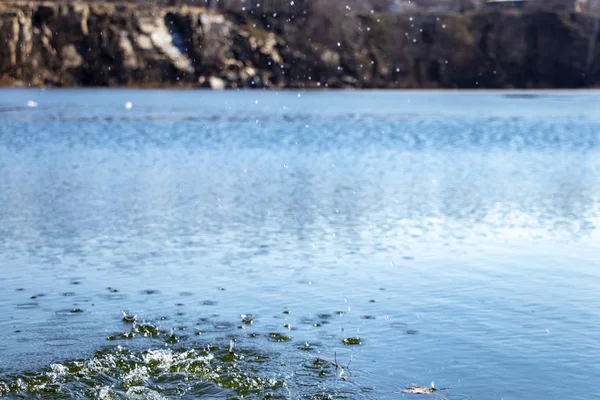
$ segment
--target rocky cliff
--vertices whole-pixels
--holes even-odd
[[[221,13],[200,8],[159,8],[109,4],[7,2],[0,4],[0,85],[58,86],[202,86],[216,88],[290,87],[421,88],[589,87],[600,84],[600,26],[598,16],[566,13],[487,12],[483,13],[438,15],[375,14],[355,15],[268,15],[254,16],[244,13]]]

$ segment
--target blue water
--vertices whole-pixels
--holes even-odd
[[[440,393],[448,399],[599,399],[600,365],[600,100],[597,92],[232,92],[112,90],[42,90],[0,89],[0,342],[0,380],[26,370],[41,370],[49,364],[91,357],[94,352],[115,344],[105,339],[122,328],[121,311],[127,311],[172,329],[182,328],[183,346],[192,346],[195,331],[212,341],[236,339],[239,345],[254,346],[280,358],[264,371],[287,382],[286,398],[300,398],[308,393],[300,365],[316,355],[350,365],[345,382],[332,375],[318,384],[348,398],[394,399],[411,396],[394,392],[412,383],[451,389]],[[276,343],[262,337],[272,331],[291,336],[291,343]],[[143,341],[122,341],[117,344],[144,349],[165,345]],[[238,329],[243,313],[254,315],[253,325]],[[360,337],[360,346],[344,346],[343,338]],[[310,351],[296,350],[309,342]]]

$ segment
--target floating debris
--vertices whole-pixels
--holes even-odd
[[[125,109],[129,109],[128,110],[133,108],[133,103],[129,101],[127,101],[124,105]]]
[[[269,334],[269,338],[273,341],[278,342],[286,342],[291,340],[291,337],[286,335],[283,335],[279,333],[278,333],[273,332]]]
[[[28,100],[30,101],[27,101],[27,106],[31,108],[33,108],[38,107],[38,103],[32,100]]]
[[[143,324],[141,325],[135,325],[133,329],[133,331],[140,334],[144,336],[144,337],[157,338],[163,333],[157,326],[150,324]]]
[[[359,337],[354,337],[356,338],[346,338],[342,340],[342,343],[345,345],[358,345],[362,344],[362,343]]]
[[[424,387],[416,385],[411,385],[408,387],[404,389],[398,390],[397,393],[402,393],[417,394],[426,395],[437,394],[434,392],[447,390],[450,388],[435,388],[433,382],[431,387]]]
[[[170,344],[175,344],[180,342],[181,338],[178,336],[174,334],[171,334],[165,341],[165,343]]]
[[[313,348],[309,342],[305,342],[304,345],[298,347],[299,350],[305,351],[309,351],[313,350]]]
[[[337,354],[334,353],[334,361],[319,357],[315,357],[314,363],[315,367],[321,364],[328,364],[334,367],[335,368],[340,370],[339,375],[338,375],[342,380],[347,381],[348,377],[345,373],[345,368],[348,369],[352,361],[352,357],[351,355],[348,363],[346,367],[344,367],[340,364],[337,361]],[[319,374],[322,375],[322,373]]]
[[[197,388],[209,383],[229,392],[227,398],[282,398],[285,391],[285,381],[270,376],[260,371],[258,365],[263,363],[268,359],[263,354],[247,349],[235,349],[234,353],[230,352],[230,347],[222,346],[197,347],[189,349],[152,349],[140,352],[128,350],[118,346],[95,353],[93,357],[83,360],[67,361],[61,364],[53,364],[39,371],[16,375],[0,375],[0,396],[11,396],[15,398],[108,398],[122,399],[127,398],[162,399],[166,395],[170,398],[197,398],[202,396],[197,392]],[[111,386],[106,386],[107,382],[111,382]]]
[[[135,338],[136,334],[136,333],[132,331],[130,332],[126,332],[114,335],[110,335],[107,339],[109,341],[123,340],[127,340]]]

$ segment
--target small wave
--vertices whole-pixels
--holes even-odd
[[[0,378],[0,395],[39,396],[54,394],[72,397],[103,398],[163,399],[166,392],[170,397],[192,396],[209,391],[215,394],[225,391],[238,396],[275,394],[285,387],[285,382],[274,377],[263,376],[254,365],[260,354],[247,350],[238,350],[231,352],[226,347],[218,348],[210,346],[188,349],[153,349],[137,352],[118,347],[97,352],[94,356],[88,359],[53,364],[40,371],[28,372],[18,375]]]

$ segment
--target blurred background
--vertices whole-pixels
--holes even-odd
[[[0,49],[0,86],[84,86],[256,88],[586,88],[599,86],[600,78],[600,2],[596,0],[352,0],[345,1],[323,0],[213,0],[43,1],[24,2],[9,0],[0,4],[0,39],[7,44]]]

